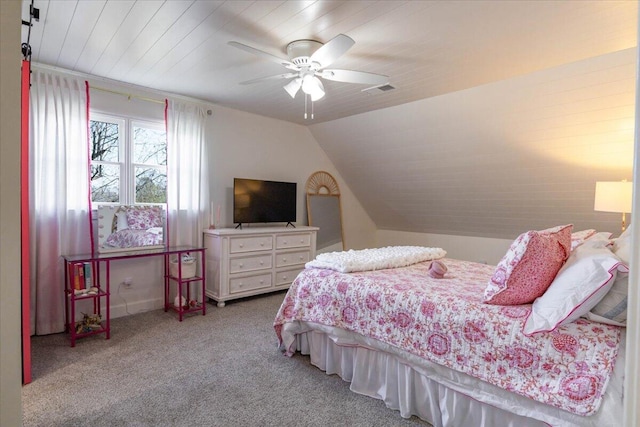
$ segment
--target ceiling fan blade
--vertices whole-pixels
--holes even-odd
[[[310,58],[310,62],[315,62],[320,64],[320,68],[324,68],[332,63],[341,56],[355,44],[355,41],[348,36],[340,34],[335,37],[326,43],[313,53]]]
[[[360,84],[381,85],[388,83],[390,77],[383,75],[358,71],[335,69],[327,69],[329,70],[324,70],[318,73],[319,76],[326,79],[341,82]]]
[[[285,67],[296,70],[299,68],[287,59],[280,58],[276,56],[263,51],[241,43],[233,41],[227,43],[232,46],[263,58],[279,64]]]
[[[257,83],[265,81],[273,80],[288,79],[293,78],[298,76],[298,73],[284,73],[286,74],[282,74],[264,77],[254,79],[246,81],[240,82],[239,84],[245,85],[250,84]]]

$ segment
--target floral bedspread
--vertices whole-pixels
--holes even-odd
[[[401,268],[345,274],[330,270],[311,268],[302,271],[291,286],[275,318],[274,327],[279,340],[282,345],[282,324],[298,320],[341,328],[376,339],[433,362],[470,375],[510,391],[579,415],[591,415],[598,409],[613,369],[621,335],[620,328],[580,319],[551,333],[540,333],[528,338],[520,331],[532,305],[510,306],[496,306],[482,303],[483,292],[495,267],[471,262],[445,259],[448,271],[442,280],[431,278],[427,273],[430,261]],[[296,349],[294,343],[285,353],[291,356]]]
[[[163,244],[163,240],[162,229],[160,228],[158,233],[155,228],[151,231],[147,230],[126,229],[115,232],[108,236],[104,244],[105,246],[119,248],[130,248],[142,246],[159,245]]]

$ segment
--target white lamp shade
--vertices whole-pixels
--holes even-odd
[[[320,80],[316,77],[312,75],[306,75],[302,80],[302,90],[307,94],[311,96],[311,101],[316,101],[324,97],[325,93],[323,86]]]
[[[620,181],[608,182],[596,182],[594,209],[596,211],[626,213],[630,213],[632,210],[632,182]]]
[[[300,88],[301,88],[302,84],[302,80],[301,78],[298,78],[291,80],[288,84],[284,86],[284,88],[291,97],[294,98]]]

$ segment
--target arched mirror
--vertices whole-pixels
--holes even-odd
[[[311,175],[307,181],[306,185],[306,189],[308,220],[309,225],[319,227],[317,234],[317,253],[340,251],[344,251],[344,244],[341,211],[340,193],[338,185],[336,181],[332,175],[323,171],[318,171]]]

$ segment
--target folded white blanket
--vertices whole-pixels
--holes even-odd
[[[446,251],[441,248],[435,248],[415,246],[389,246],[389,247],[326,253],[317,255],[316,259],[306,263],[305,268],[313,268],[330,269],[344,273],[384,269],[401,267],[421,262],[442,258],[446,255]]]

